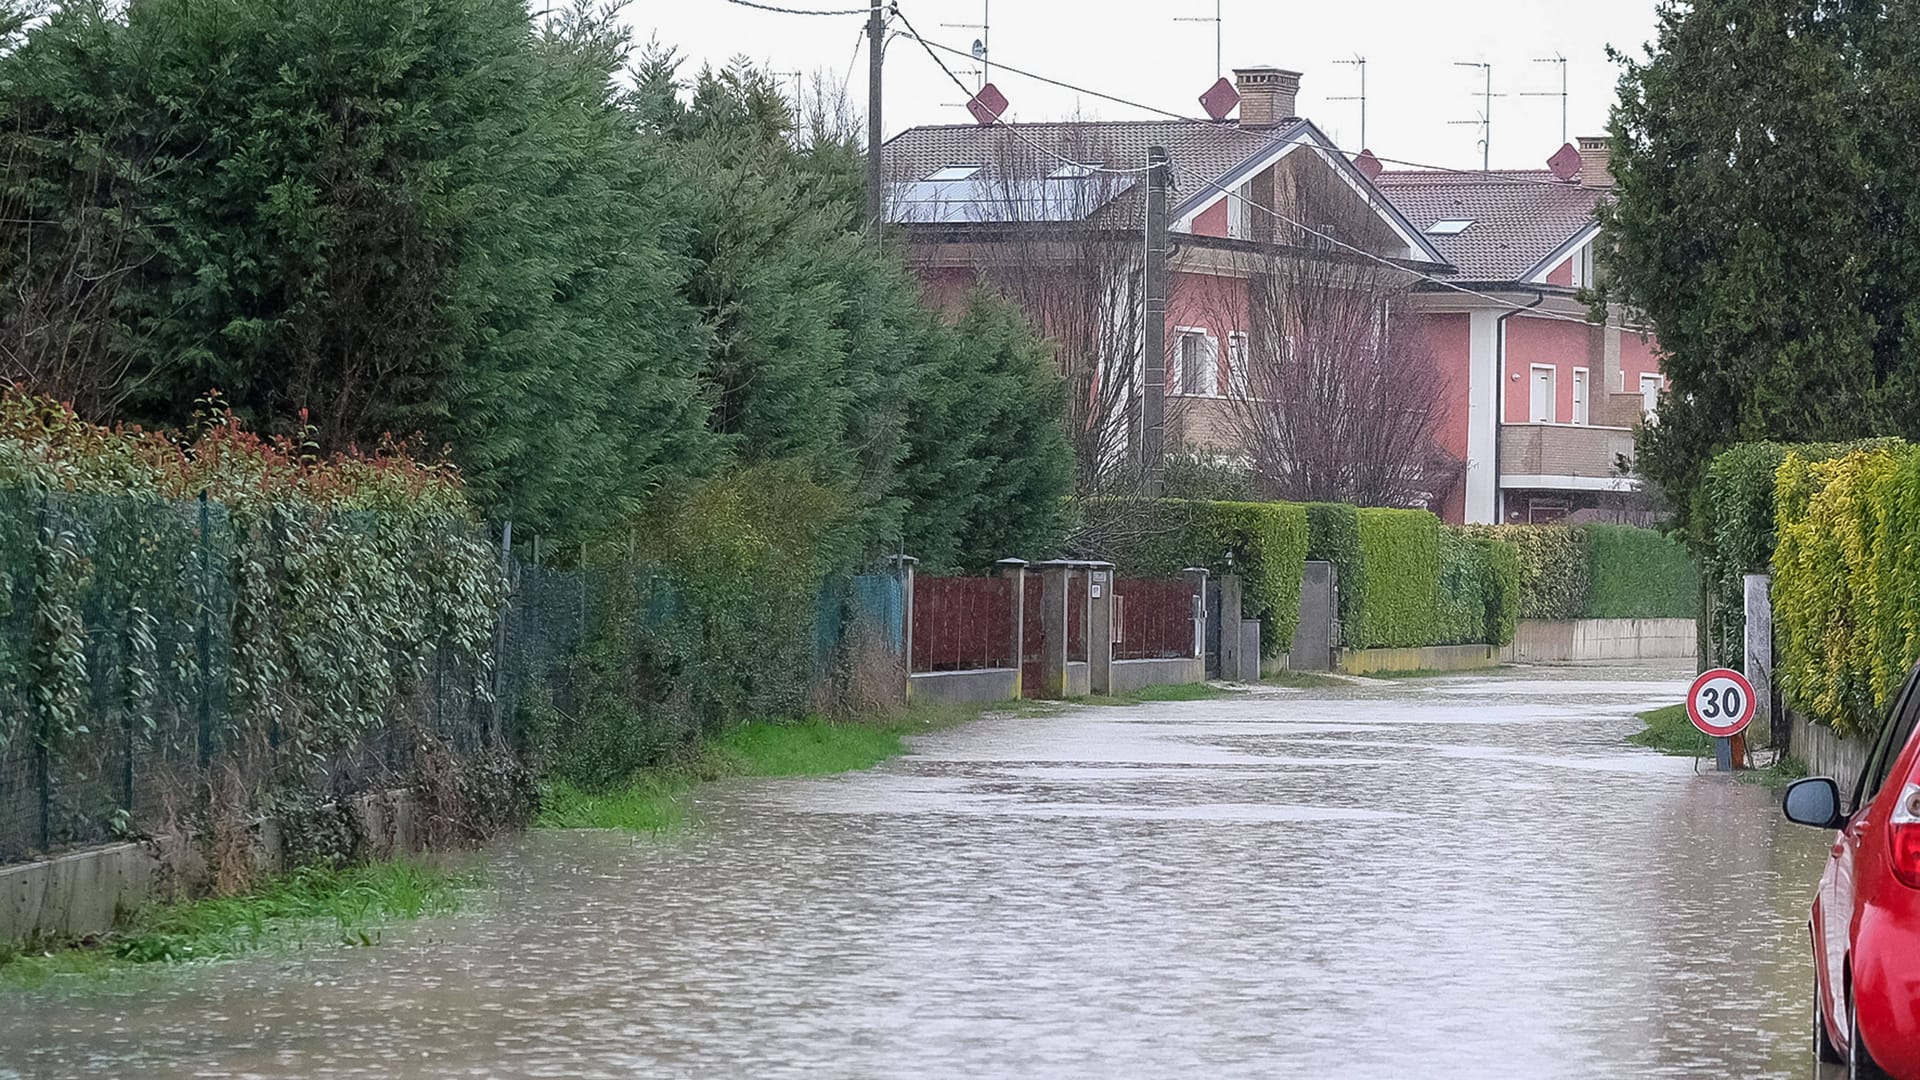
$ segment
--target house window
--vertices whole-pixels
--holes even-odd
[[[1228,237],[1236,239],[1254,239],[1253,219],[1254,211],[1252,183],[1249,182],[1230,192],[1227,197],[1228,213]]]
[[[1585,288],[1594,284],[1594,245],[1590,243],[1576,252],[1572,259],[1571,283],[1574,288]]]
[[[1248,363],[1248,335],[1244,332],[1234,332],[1229,334],[1228,343],[1228,371],[1230,394],[1237,399],[1246,399],[1251,397]]]
[[[1664,385],[1664,376],[1657,374],[1642,374],[1639,378],[1639,388],[1643,403],[1643,417],[1652,420],[1657,409],[1659,395]]]
[[[972,179],[981,171],[982,166],[976,165],[962,165],[958,166],[948,166],[937,169],[924,178],[929,182],[954,182]]]
[[[1474,224],[1473,219],[1444,219],[1433,223],[1425,230],[1428,236],[1448,237],[1460,235]]]
[[[1572,422],[1577,425],[1585,425],[1590,423],[1589,389],[1589,372],[1587,368],[1575,367],[1572,374],[1573,409]]]
[[[1532,365],[1530,371],[1529,423],[1553,423],[1555,419],[1556,370],[1552,366]]]
[[[1182,328],[1177,333],[1175,384],[1178,393],[1193,396],[1212,396],[1218,393],[1218,364],[1215,340],[1205,330]]]

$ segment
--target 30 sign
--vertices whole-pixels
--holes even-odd
[[[1755,693],[1751,684],[1741,672],[1718,667],[1700,674],[1693,683],[1687,696],[1687,709],[1690,720],[1703,733],[1718,738],[1727,738],[1738,734],[1746,728],[1756,713]]]

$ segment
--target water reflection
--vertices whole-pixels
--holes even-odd
[[[170,975],[136,994],[37,995],[0,1004],[0,1075],[265,1077],[996,1076],[1660,1077],[1806,1075],[1804,900],[1825,848],[1820,834],[1780,824],[1766,791],[1694,776],[1692,763],[1621,749],[1633,711],[1678,700],[1684,671],[1509,674],[989,721],[923,740],[916,755],[868,774],[826,780],[738,782],[703,794],[697,831],[668,842],[604,833],[539,833],[500,846],[491,909],[396,930],[381,948],[258,958]]]

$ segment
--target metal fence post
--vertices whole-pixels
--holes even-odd
[[[44,710],[34,710],[39,713],[33,726],[36,781],[39,797],[39,849],[44,852],[51,848],[51,776],[49,744],[51,733],[47,728],[47,719]],[[50,494],[43,494],[36,538],[36,546],[42,549],[41,556],[45,555],[45,542],[51,514]],[[35,574],[42,573],[41,559],[36,558]]]
[[[497,617],[493,654],[494,668],[492,674],[491,735],[496,745],[503,740],[503,700],[505,689],[506,648],[508,637],[508,624],[515,602],[515,592],[512,571],[512,523],[508,519],[502,526],[500,557],[501,572],[508,585],[507,599]]]
[[[210,608],[211,604],[210,532],[210,503],[207,490],[203,490],[199,495],[199,611],[196,640],[200,679],[198,707],[199,747],[200,764],[203,770],[210,766],[213,735],[211,688],[212,673]]]

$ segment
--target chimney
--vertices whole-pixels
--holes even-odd
[[[1297,97],[1302,73],[1263,66],[1234,70],[1235,86],[1240,96],[1239,123],[1241,127],[1253,129],[1270,128],[1297,116]]]
[[[1610,168],[1610,138],[1606,136],[1579,136],[1577,140],[1580,157],[1579,181],[1582,187],[1610,189],[1614,184]]]

